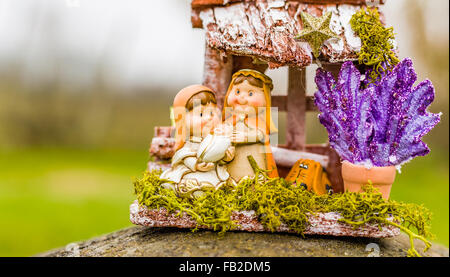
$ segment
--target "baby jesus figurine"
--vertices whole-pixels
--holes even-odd
[[[197,85],[193,85],[183,89],[176,95],[173,105],[176,129],[176,143],[175,147],[176,151],[172,159],[172,167],[161,174],[160,178],[167,181],[161,185],[166,188],[174,190],[179,197],[200,197],[207,190],[215,190],[222,186],[235,186],[236,184],[228,172],[226,164],[234,158],[234,148],[229,137],[221,136],[216,136],[211,134],[214,129],[220,122],[220,112],[217,108],[215,95],[213,91],[205,86]]]

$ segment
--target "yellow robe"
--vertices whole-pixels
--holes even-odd
[[[266,125],[264,121],[255,117],[237,119],[237,116],[232,116],[225,120],[224,124],[233,126],[233,129],[243,131],[248,134],[257,133],[260,139],[254,142],[239,143],[235,144],[235,157],[228,165],[228,171],[233,179],[237,182],[244,176],[254,177],[254,172],[247,158],[248,155],[252,155],[256,162],[261,169],[270,170],[268,174],[269,177],[278,177],[278,174],[276,166],[272,153],[269,140],[269,136],[266,131]]]

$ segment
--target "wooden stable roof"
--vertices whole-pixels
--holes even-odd
[[[275,68],[281,66],[292,66],[302,68],[311,64],[313,60],[310,46],[307,42],[297,41],[293,38],[302,30],[301,12],[306,12],[315,16],[320,16],[324,13],[331,12],[332,16],[330,27],[340,38],[326,41],[321,50],[320,61],[335,63],[357,59],[357,53],[361,46],[361,42],[351,29],[349,22],[352,15],[362,7],[366,5],[366,0],[233,0],[192,0],[192,21],[193,28],[202,28],[206,30],[206,40],[209,47],[240,56],[251,56],[268,63],[270,68]],[[367,0],[368,4],[378,0]],[[385,1],[377,1],[381,4]]]
[[[361,5],[365,5],[368,3],[372,3],[377,0],[291,0],[291,2],[297,2],[305,4],[342,4]],[[192,8],[201,8],[207,6],[224,6],[232,3],[241,2],[245,2],[241,0],[192,0],[191,4]],[[386,1],[382,0],[378,0],[377,2],[382,4]],[[246,0],[246,2],[251,2],[255,0]],[[271,2],[276,2],[275,0]]]

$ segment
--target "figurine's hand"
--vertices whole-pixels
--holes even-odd
[[[215,135],[230,136],[232,132],[233,128],[233,127],[226,124],[222,124],[220,125],[214,129],[214,133]]]
[[[215,128],[214,131],[214,135],[223,135],[225,134],[225,130],[224,130],[223,126],[219,126]]]
[[[209,163],[203,162],[196,164],[196,167],[199,172],[200,171],[206,172],[212,170],[214,168],[215,164],[210,162]]]
[[[247,142],[247,137],[245,133],[243,132],[234,132],[231,136],[231,142],[236,143],[243,143]]]
[[[247,142],[260,142],[264,143],[265,137],[264,132],[259,129],[253,129],[249,134],[247,140]]]
[[[228,162],[232,161],[234,159],[235,155],[235,147],[233,146],[231,146],[226,150],[225,154],[225,158],[224,156],[223,161]]]

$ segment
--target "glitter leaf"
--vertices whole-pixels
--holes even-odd
[[[318,69],[316,79],[318,90],[315,94],[315,102],[320,112],[319,119],[328,131],[330,144],[339,154],[341,158],[353,163],[370,163],[375,166],[399,165],[417,156],[422,156],[429,153],[428,146],[420,139],[426,134],[440,121],[440,114],[434,114],[427,111],[427,107],[434,101],[434,89],[430,80],[426,80],[414,87],[417,77],[410,59],[405,59],[394,68],[391,72],[387,72],[382,78],[362,89],[360,79],[360,73],[351,62],[344,63],[340,71],[339,77],[336,83],[331,73]]]

